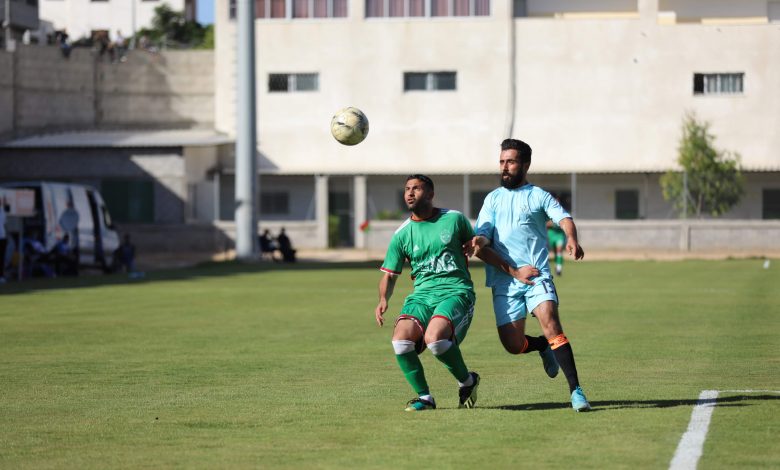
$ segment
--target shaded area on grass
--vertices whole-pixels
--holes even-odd
[[[617,409],[644,408],[667,408],[681,406],[693,406],[699,404],[700,399],[686,399],[672,400],[666,399],[664,400],[624,400],[590,401],[592,408],[591,412],[613,410]],[[514,411],[541,411],[555,409],[569,408],[570,404],[559,402],[555,403],[546,402],[542,403],[517,404],[513,405],[503,405],[481,408]],[[738,403],[745,401],[774,400],[780,400],[780,396],[776,395],[737,395],[735,396],[720,397],[710,401],[715,403],[716,406],[726,406],[735,407],[752,405],[745,403]]]
[[[0,296],[4,295],[60,289],[86,288],[167,281],[178,281],[209,277],[220,277],[267,272],[286,272],[342,269],[379,269],[381,262],[373,261],[342,262],[336,263],[306,262],[291,264],[285,264],[256,262],[226,261],[224,262],[205,262],[194,267],[184,268],[164,269],[145,273],[144,277],[135,279],[129,277],[125,274],[121,273],[75,277],[49,278],[36,278],[0,285]]]

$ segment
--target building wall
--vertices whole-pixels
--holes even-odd
[[[100,126],[121,128],[126,127],[211,127],[214,114],[214,60],[213,51],[170,51],[158,54],[135,51],[129,55],[128,61],[120,64],[98,64],[97,86]]]
[[[13,63],[14,57],[13,53],[0,51],[0,111],[0,137],[11,134],[13,130],[13,118],[15,113],[14,106],[14,67]]]
[[[185,222],[185,201],[187,197],[187,185],[182,154],[171,149],[59,149],[55,152],[48,149],[5,149],[0,152],[0,180],[5,182],[14,181],[49,180],[89,184],[99,188],[105,183],[118,180],[125,181],[147,181],[153,184],[154,223],[179,224]]]
[[[528,141],[534,147],[535,169],[541,173],[621,171],[626,172],[661,172],[674,167],[683,116],[690,110],[709,123],[720,147],[740,152],[747,169],[780,168],[780,92],[776,84],[780,82],[780,37],[775,26],[752,25],[659,24],[659,9],[676,8],[681,11],[692,8],[704,15],[731,15],[738,20],[767,10],[767,2],[731,2],[728,10],[718,9],[703,0],[644,8],[639,19],[597,18],[574,20],[552,17],[511,18],[510,2],[492,1],[490,17],[416,19],[364,18],[364,0],[351,0],[348,18],[319,20],[256,20],[258,140],[266,171],[281,173],[405,173],[408,168],[432,173],[446,166],[451,173],[486,173],[495,168],[494,148],[508,133]],[[235,22],[227,19],[227,1],[217,1],[217,102],[215,124],[218,129],[235,135]],[[330,138],[328,123],[334,110],[352,104],[364,110],[372,123],[367,140],[356,147],[343,147]],[[743,95],[693,95],[693,73],[740,72],[746,75]],[[403,92],[402,81],[404,71],[457,71],[457,92]],[[319,92],[268,93],[268,73],[319,73]],[[604,9],[609,2],[571,2],[569,10]],[[317,159],[311,160],[311,148],[317,148]]]
[[[689,254],[760,256],[775,257],[780,255],[780,247],[772,241],[780,237],[780,221],[703,221],[699,220],[645,221],[624,221],[580,220],[577,224],[580,241],[587,254],[590,249],[594,252],[627,252],[636,258],[644,255],[655,256]],[[379,252],[385,250],[394,232],[400,226],[400,221],[377,221],[372,224],[367,236],[367,249]]]
[[[130,51],[127,62],[113,63],[98,61],[90,50],[75,47],[69,59],[63,59],[57,47],[35,46],[21,46],[13,53],[0,52],[0,68],[0,101],[4,104],[0,122],[0,135],[21,135],[62,130],[105,128],[212,127],[214,112],[214,56],[212,51],[175,51],[153,54],[142,51]]]
[[[159,0],[139,0],[129,1],[111,0],[96,2],[89,0],[40,0],[39,7],[39,14],[41,19],[51,21],[57,30],[66,29],[73,40],[89,37],[93,30],[107,30],[114,34],[119,29],[125,37],[129,37],[133,31],[137,31],[143,27],[150,27],[154,13],[154,9],[164,3]],[[174,11],[184,11],[185,0],[164,0]]]

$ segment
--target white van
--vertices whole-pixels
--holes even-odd
[[[25,237],[35,234],[48,252],[66,235],[60,224],[60,217],[67,207],[69,201],[73,201],[73,206],[79,216],[78,228],[79,264],[86,266],[96,266],[108,271],[113,270],[113,254],[121,241],[100,193],[93,187],[77,184],[46,182],[17,182],[13,183],[1,183],[0,188],[29,189],[35,191],[35,215],[20,218],[22,226],[16,229],[22,229]],[[10,233],[13,227],[8,227]]]

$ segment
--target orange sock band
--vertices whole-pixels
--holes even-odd
[[[554,350],[564,345],[569,343],[569,342],[567,338],[564,334],[560,334],[560,335],[548,340],[550,347]]]

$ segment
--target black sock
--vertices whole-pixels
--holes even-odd
[[[555,357],[564,373],[568,382],[570,390],[570,394],[579,385],[578,376],[572,349],[570,344],[567,343],[553,350]]]
[[[542,351],[548,347],[548,343],[547,339],[543,336],[533,337],[526,335],[525,337],[528,343],[528,345],[524,353],[528,353],[532,351]]]

